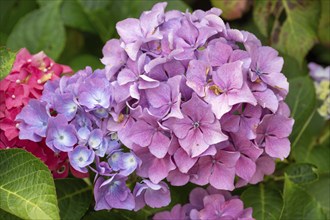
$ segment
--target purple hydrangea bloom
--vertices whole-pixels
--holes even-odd
[[[180,204],[176,204],[170,211],[165,211],[157,213],[153,216],[153,219],[156,220],[179,220],[177,219],[184,220],[188,220],[190,219],[188,215],[187,214],[187,210],[188,206],[181,206]]]
[[[76,114],[78,108],[78,104],[77,103],[74,99],[74,96],[71,94],[64,94],[60,96],[60,98],[55,99],[54,103],[53,104],[55,110],[60,114],[61,114],[65,115],[68,121],[72,120]]]
[[[115,175],[108,179],[107,180],[102,177],[100,177],[96,180],[94,188],[94,195],[96,203],[95,206],[95,210],[100,210],[105,209],[109,210],[113,208],[130,210],[134,209],[135,205],[134,197],[130,191],[130,189],[126,186],[126,182],[127,178],[119,175]]]
[[[60,114],[55,117],[49,118],[46,136],[46,142],[47,146],[55,151],[59,151],[68,152],[73,150],[73,146],[77,143],[76,131],[73,125],[69,124],[68,123],[67,118],[63,115]]]
[[[87,171],[89,170],[85,167],[91,164],[94,161],[95,155],[94,151],[84,146],[78,146],[74,148],[73,151],[69,152],[68,155],[70,162],[70,163],[73,167],[75,169],[83,173],[89,172]]]
[[[191,181],[200,185],[204,185],[210,183],[214,187],[218,189],[229,190],[234,190],[234,181],[236,169],[235,168],[237,162],[239,158],[239,152],[234,152],[222,150],[218,150],[217,154],[213,156],[206,156],[199,159],[197,166],[197,172],[194,179],[192,177]]]
[[[153,208],[158,208],[162,207],[167,206],[170,202],[171,201],[169,188],[165,182],[161,182],[157,184],[155,184],[148,180],[143,180],[142,183],[137,183],[134,189],[133,193],[136,199],[135,202],[136,202],[135,211],[139,210],[145,206],[145,204]]]
[[[110,105],[110,98],[109,94],[111,94],[111,92],[110,85],[108,81],[102,78],[92,78],[80,86],[80,92],[78,97],[78,101],[81,105],[86,106],[89,110],[93,110],[99,108],[108,108]]]
[[[244,81],[244,78],[242,68],[242,61],[237,61],[232,63],[224,64],[215,72],[212,73],[212,77],[214,84],[210,86],[207,92],[206,100],[212,105],[212,109],[218,119],[219,119],[227,112],[231,109],[233,105],[240,103],[249,103],[256,106],[256,101],[252,93],[247,85]]]
[[[265,115],[263,119],[257,129],[257,136],[256,141],[259,146],[265,147],[265,151],[269,156],[282,159],[282,160],[288,156],[290,151],[290,142],[287,135],[291,133],[294,121],[293,119],[287,118],[281,115]]]
[[[218,143],[227,139],[227,137],[222,133],[220,123],[215,117],[211,110],[210,106],[195,95],[193,95],[191,99],[187,102],[182,105],[182,110],[184,117],[183,119],[171,118],[166,121],[164,125],[172,129],[174,133],[178,138],[179,142],[182,147],[190,156],[194,157],[198,156],[204,152],[210,145]]]
[[[124,153],[119,151],[115,151],[110,155],[109,156],[108,162],[111,168],[115,171],[119,171],[119,174],[126,176],[130,175],[131,173],[135,171],[135,170],[141,163],[140,159],[137,157],[132,153]]]
[[[19,128],[20,129],[19,138],[22,139],[28,139],[37,142],[41,141],[42,138],[46,136],[46,132],[48,124],[48,120],[50,117],[48,110],[46,108],[46,104],[45,102],[41,102],[37,100],[31,99],[29,102],[16,117],[16,119],[19,123],[18,129]]]

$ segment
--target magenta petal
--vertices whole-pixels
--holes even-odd
[[[242,62],[240,61],[235,61],[235,62],[223,64],[217,71],[213,73],[213,80],[215,84],[219,86],[222,90],[239,89],[242,87],[243,83]]]
[[[209,61],[212,66],[220,66],[226,63],[227,63],[228,60],[233,50],[232,49],[228,44],[225,44],[219,41],[214,44],[210,44],[208,48],[208,53]]]
[[[219,119],[226,113],[230,111],[232,107],[228,104],[228,99],[227,94],[215,95],[213,91],[209,90],[208,89],[205,99],[207,102],[211,104],[211,108],[217,119]]]
[[[145,193],[145,201],[147,205],[153,208],[158,208],[166,206],[170,203],[171,199],[170,194],[170,192],[167,185],[163,182],[162,182],[159,184],[163,187],[159,190],[157,190],[147,189]]]
[[[218,189],[226,190],[230,190],[230,191],[234,189],[235,168],[229,168],[222,164],[218,163],[215,163],[213,167],[213,171],[210,177],[210,184],[214,187]]]
[[[196,60],[192,60],[189,64],[188,66],[187,75],[187,85],[195,91],[200,97],[204,97],[205,95],[205,91],[206,79],[208,71],[210,71],[210,68],[205,62]]]
[[[167,177],[167,179],[171,184],[173,186],[182,186],[188,183],[188,182],[190,178],[189,174],[184,174],[182,173],[177,169],[170,171]]]
[[[183,119],[170,118],[162,124],[165,126],[172,129],[172,130],[176,136],[176,137],[181,138],[181,139],[186,137],[188,133],[188,132],[192,127],[192,121],[186,116],[185,115]]]
[[[151,144],[149,146],[150,153],[151,153],[158,158],[163,158],[167,153],[170,143],[170,139],[164,135],[160,132],[156,132],[153,137],[152,140]]]
[[[150,179],[152,182],[157,184],[158,183],[165,178],[166,178],[169,172],[170,171],[175,169],[175,166],[171,160],[171,159],[168,155],[166,158],[160,159],[155,158],[148,171],[148,175]]]
[[[265,74],[261,75],[262,80],[266,83],[275,88],[277,88],[281,90],[286,94],[288,92],[289,88],[289,84],[286,77],[281,73],[273,73],[269,74]]]
[[[255,162],[253,162],[250,158],[246,157],[243,155],[241,155],[241,156],[238,160],[236,164],[236,172],[237,176],[238,176],[247,181],[249,181],[252,177],[256,170],[256,166]]]
[[[257,100],[258,104],[262,106],[263,108],[267,108],[271,110],[274,114],[277,111],[278,107],[278,100],[276,96],[272,90],[268,89],[267,90],[260,92],[255,92],[253,93],[255,97]]]
[[[265,150],[268,155],[272,157],[279,158],[282,160],[287,157],[288,157],[290,150],[290,142],[288,138],[280,138],[269,136],[267,136],[265,142]]]
[[[244,83],[242,87],[243,88],[232,90],[229,92],[228,93],[228,104],[232,106],[233,105],[240,103],[248,103],[256,106],[257,102],[251,91],[247,85],[247,84]]]
[[[179,139],[179,142],[182,147],[187,153],[189,156],[194,157],[198,156],[204,152],[210,146],[204,141],[203,137],[203,133],[198,129],[191,129],[188,133],[186,137],[183,139]]]
[[[222,133],[219,121],[216,120],[213,124],[208,124],[201,126],[202,132],[203,132],[203,136],[205,143],[210,144],[208,145],[216,144],[220,142],[224,141],[228,139],[228,137]]]
[[[154,134],[154,128],[143,120],[138,120],[140,121],[136,121],[133,125],[133,128],[132,128],[130,137],[129,137],[134,143],[138,144],[143,147],[149,146],[151,142]]]
[[[126,43],[130,43],[135,41],[141,37],[142,37],[142,35],[140,25],[140,21],[137,19],[133,18],[130,18],[126,19],[117,23],[116,26],[117,31],[122,40]]]
[[[198,167],[198,171],[197,174],[192,175],[191,182],[200,185],[205,185],[209,183],[210,172],[212,169],[212,157],[208,156],[207,156],[200,158],[197,165],[196,166]]]
[[[181,148],[179,148],[174,155],[174,160],[179,170],[183,173],[187,173],[190,169],[196,162],[198,158],[192,158]]]
[[[226,215],[231,216],[237,216],[242,210],[243,212],[244,207],[243,202],[239,199],[232,199],[228,201],[227,201],[224,206],[223,209],[223,215],[226,216]]]
[[[203,198],[207,196],[209,193],[204,189],[200,187],[196,187],[190,192],[189,197],[189,202],[197,209],[202,209],[204,205],[203,202]]]

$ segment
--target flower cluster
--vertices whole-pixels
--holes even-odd
[[[157,213],[153,218],[155,220],[175,220],[179,219],[183,220],[196,219],[204,220],[215,219],[238,219],[253,220],[252,215],[252,208],[244,209],[243,203],[238,197],[232,196],[228,191],[217,190],[212,187],[208,187],[206,190],[198,187],[192,190],[189,196],[189,203],[182,206],[178,204],[173,207],[171,211],[165,211]]]
[[[141,164],[140,159],[132,152],[124,151],[117,137],[115,132],[109,132],[108,128],[108,122],[110,118],[111,109],[116,108],[113,102],[113,88],[110,83],[106,78],[104,70],[97,70],[92,72],[92,68],[88,67],[84,70],[78,71],[74,76],[64,76],[59,79],[47,82],[40,100],[30,100],[27,106],[17,115],[16,120],[19,121],[20,138],[31,140],[37,142],[45,138],[47,147],[56,153],[67,152],[71,166],[76,170],[82,173],[88,173],[89,169],[96,173],[94,194],[96,202],[95,210],[117,208],[119,209],[138,210],[144,207],[146,204],[152,207],[160,207],[168,205],[170,201],[170,193],[167,185],[163,181],[156,184],[146,179],[136,184],[133,192],[127,186],[126,182],[128,178]]]
[[[330,66],[324,68],[321,66],[315,63],[309,63],[308,67],[309,67],[311,77],[313,78],[316,91],[317,98],[323,102],[321,106],[320,106],[318,110],[319,114],[327,120],[330,119]]]
[[[288,83],[281,71],[283,60],[274,49],[262,46],[259,40],[250,33],[233,29],[225,25],[219,16],[222,11],[214,8],[206,12],[199,10],[192,13],[176,11],[165,12],[166,3],[158,3],[149,11],[143,12],[139,19],[129,18],[116,24],[120,39],[109,40],[104,47],[102,62],[106,69],[93,71],[88,67],[71,76],[48,82],[40,100],[31,100],[16,118],[19,122],[20,138],[39,141],[45,138],[47,146],[55,152],[68,152],[70,163],[78,172],[87,173],[89,169],[96,173],[94,191],[96,210],[117,208],[137,211],[146,205],[153,207],[161,207],[170,204],[170,192],[165,179],[173,185],[183,185],[190,182],[200,185],[209,184],[218,190],[230,190],[251,183],[256,183],[273,172],[276,158],[285,159],[288,155],[291,147],[288,137],[292,130],[293,120],[289,117],[290,111],[284,100],[288,92]],[[228,212],[229,217],[250,216],[250,211],[244,211],[240,201],[210,194],[189,214],[205,218],[227,212],[225,207],[238,207]],[[214,199],[221,208],[212,209],[211,203]],[[134,187],[129,183],[139,181]]]
[[[230,190],[248,183],[256,183],[262,180],[265,174],[271,174],[274,170],[274,158],[284,159],[289,155],[290,143],[288,137],[293,127],[293,119],[289,118],[290,111],[284,100],[288,92],[288,83],[286,78],[281,72],[283,60],[273,48],[262,46],[259,40],[250,33],[233,29],[225,25],[219,16],[221,11],[215,8],[205,12],[200,10],[183,13],[176,10],[165,12],[166,3],[158,3],[149,11],[142,13],[139,19],[131,18],[118,22],[116,26],[120,39],[109,40],[104,47],[102,61],[105,66],[106,75],[113,88],[113,101],[114,105],[108,125],[108,131],[117,132],[119,139],[141,159],[142,163],[136,174],[149,179],[156,185],[165,178],[173,185],[183,185],[190,181],[199,185],[210,184],[217,189]],[[236,175],[239,181],[234,182]]]
[[[69,67],[62,65],[56,63],[48,57],[42,52],[32,55],[25,49],[21,49],[17,54],[12,70],[4,79],[0,81],[0,149],[5,148],[24,148],[38,157],[45,162],[55,177],[64,177],[68,174],[67,170],[68,165],[67,158],[67,154],[64,153],[56,154],[48,148],[46,146],[44,142],[36,143],[26,140],[20,140],[18,137],[17,121],[15,119],[17,115],[23,108],[27,104],[30,99],[36,99],[40,98],[45,82],[49,80],[53,80],[59,78],[61,74],[72,72]],[[31,120],[34,120],[38,113],[30,116]]]

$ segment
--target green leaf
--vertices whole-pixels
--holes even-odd
[[[79,29],[80,30],[89,32],[94,33],[96,32],[94,27],[93,25],[88,18],[88,16],[84,11],[80,3],[78,3],[78,0],[74,0],[70,1],[64,1],[62,5],[61,6],[61,14],[64,24],[70,27]]]
[[[283,205],[282,197],[279,191],[269,188],[262,183],[257,186],[253,186],[248,188],[242,193],[241,198],[243,201],[245,207],[253,207],[253,215],[255,219],[262,220],[278,220],[280,216],[282,211]]]
[[[317,201],[318,205],[326,215],[328,217],[325,219],[330,219],[330,186],[330,178],[329,169],[328,172],[329,173],[320,175],[319,180],[307,185],[303,185],[304,190],[310,195]]]
[[[303,187],[296,184],[291,181],[289,177],[285,173],[284,194],[283,192],[284,203],[284,207],[282,216],[281,220],[296,220],[307,219],[305,220],[314,219],[326,219],[324,214],[320,205],[317,201],[316,198],[309,194]],[[327,191],[322,191],[325,193]]]
[[[304,163],[299,163],[297,164],[292,164],[287,167],[286,172],[287,175],[291,182],[292,181],[293,183],[302,184],[309,183],[318,179],[318,175],[317,174],[314,170],[315,168],[313,165]]]
[[[59,4],[61,4],[62,0],[50,0],[52,1],[46,0],[38,0],[36,1],[40,7],[42,7],[46,6],[50,4],[53,4],[55,1]]]
[[[0,80],[1,80],[9,74],[12,68],[14,61],[15,61],[16,53],[12,52],[9,50],[3,47],[0,47]]]
[[[85,65],[92,67],[93,70],[100,68],[102,68],[102,64],[98,58],[92,55],[88,54],[82,54],[72,60],[69,65],[74,71],[77,71],[85,68],[87,66]]]
[[[322,145],[317,145],[314,147],[313,148],[307,156],[306,161],[307,162],[311,163],[317,167],[319,172],[329,172],[330,168],[330,158],[329,160],[330,150],[329,145],[324,144]]]
[[[286,99],[287,102],[291,110],[291,114],[295,121],[295,122],[291,136],[292,144],[292,148],[294,148],[298,141],[301,137],[303,133],[308,126],[315,113],[315,91],[313,83],[311,79],[307,76],[305,77],[299,77],[289,80],[290,86],[290,91]]]
[[[312,152],[314,152],[317,145],[321,144],[320,139],[319,141],[319,136],[323,134],[322,129],[324,126],[325,122],[323,118],[315,111],[312,118],[311,118],[310,122],[306,128],[301,134],[299,140],[295,141],[294,145],[292,149],[291,156],[292,157],[294,158],[296,162],[306,163],[310,163],[315,165],[320,169],[319,165],[314,163],[315,162],[311,160],[310,161]],[[324,160],[319,161],[321,162],[325,160],[329,160],[327,154],[321,156],[325,157]],[[326,131],[328,127],[326,125],[324,129]]]
[[[53,178],[48,168],[37,158],[30,153],[20,149],[8,149],[4,150],[0,150],[0,208],[12,214],[25,219],[59,219],[59,212]]]
[[[242,17],[244,13],[248,11],[250,7],[250,3],[246,0],[211,0],[212,5],[215,7],[219,8],[223,11],[221,15],[224,19],[231,20],[237,19]]]
[[[318,22],[318,17],[320,10],[320,6],[319,1],[292,1],[282,0],[282,4],[284,7],[286,15],[286,20],[284,21],[283,26],[279,27],[273,29],[273,42],[273,46],[277,47],[281,51],[291,56],[296,58],[301,66],[304,58],[308,52],[313,46],[317,39],[316,29],[317,29],[316,25]]]
[[[330,8],[330,1],[326,0],[321,0],[321,14],[319,23],[318,28],[318,34],[320,42],[328,47],[330,47],[330,12],[329,14]]]
[[[14,26],[22,16],[26,15],[29,12],[37,8],[37,4],[33,1],[28,1],[14,0],[8,1],[4,0],[0,0],[0,31],[1,33],[9,35],[12,30]]]
[[[65,32],[63,24],[61,20],[59,9],[59,2],[52,2],[52,4],[48,4],[40,9],[31,12],[25,16],[21,18],[19,22],[15,26],[8,38],[7,45],[10,48],[14,50],[24,47],[28,48],[32,53],[36,53],[40,51],[45,51],[46,54],[56,60],[61,53],[64,47],[65,43]]]
[[[82,218],[87,211],[91,202],[92,197],[92,193],[91,191],[92,187],[88,185],[81,179],[56,179],[55,182],[58,202],[60,213],[61,220],[73,220],[77,219],[78,220]]]
[[[256,25],[264,36],[268,36],[271,25],[270,24],[270,19],[275,6],[276,6],[276,2],[271,0],[256,0],[254,1],[253,18]]]

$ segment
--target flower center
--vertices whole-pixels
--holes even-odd
[[[193,127],[195,128],[199,128],[200,127],[200,123],[198,122],[193,122]]]

